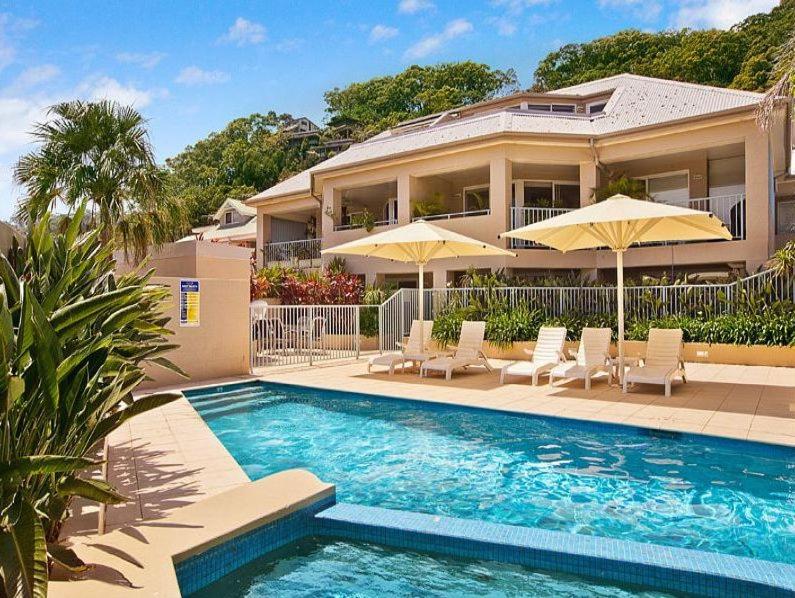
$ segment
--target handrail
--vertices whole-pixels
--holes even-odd
[[[425,216],[412,217],[412,222],[420,220],[430,221],[437,220],[447,220],[465,217],[479,216],[486,215],[490,215],[491,211],[490,209],[484,209],[480,210],[474,210],[451,213],[437,214]]]

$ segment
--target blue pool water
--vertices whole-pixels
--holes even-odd
[[[193,594],[190,598],[208,598],[236,596],[255,598],[276,596],[284,598],[333,596],[388,597],[433,596],[527,596],[557,598],[578,598],[593,597],[628,598],[632,597],[661,598],[670,595],[657,592],[637,590],[606,583],[602,584],[572,576],[534,571],[518,566],[429,555],[410,551],[400,551],[375,545],[337,540],[320,540],[307,538],[252,562]]]
[[[188,393],[190,399],[214,432],[253,480],[289,468],[307,468],[323,480],[336,484],[339,501],[355,503],[683,547],[795,564],[795,449],[685,435],[660,435],[638,429],[544,417],[534,417],[282,385],[263,384]]]

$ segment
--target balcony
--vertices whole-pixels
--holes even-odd
[[[334,231],[343,231],[360,229],[368,227],[365,223],[350,223],[350,222],[346,224],[334,225]],[[388,226],[392,225],[397,224],[397,219],[391,219],[389,220],[382,220],[374,221],[372,224],[373,227]]]
[[[539,222],[571,211],[573,208],[526,207],[515,207],[511,209],[511,229],[515,229]],[[541,248],[548,248],[547,246],[530,241],[515,239],[511,239],[511,248],[516,249]]]
[[[733,240],[741,240],[746,238],[746,198],[745,193],[702,198],[694,198],[679,200],[669,200],[665,202],[671,205],[709,212],[713,214],[723,222],[732,234]]]
[[[480,210],[474,210],[452,213],[446,213],[423,216],[417,216],[412,218],[412,223],[419,220],[430,221],[448,220],[466,217],[481,216],[486,216],[490,215],[490,209],[482,209]]]
[[[267,243],[263,249],[263,256],[265,265],[281,265],[298,268],[308,268],[319,267],[321,264],[321,239],[306,239],[283,242]]]

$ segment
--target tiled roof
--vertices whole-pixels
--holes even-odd
[[[244,216],[256,216],[256,208],[247,205],[242,201],[230,198],[227,198],[219,208],[213,217],[219,221],[224,211],[226,211],[230,207],[235,210],[240,214]]]
[[[195,240],[199,235],[204,240],[233,240],[237,241],[248,240],[255,240],[257,231],[257,222],[256,218],[252,218],[245,223],[238,226],[230,226],[220,227],[220,225],[215,225],[207,227],[200,227],[193,230],[191,234],[178,241],[184,241]]]
[[[754,107],[762,98],[762,94],[631,75],[623,74],[549,92],[550,96],[560,95],[589,97],[596,94],[612,92],[604,113],[594,116],[530,112],[516,109],[502,109],[498,111],[454,121],[444,121],[432,126],[414,128],[407,132],[395,130],[385,132],[362,143],[355,144],[345,151],[252,197],[251,201],[309,191],[312,173],[329,171],[339,168],[450,144],[468,141],[500,134],[565,135],[595,137],[738,109]]]

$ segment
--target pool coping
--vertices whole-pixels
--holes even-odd
[[[317,534],[392,546],[398,548],[428,551],[515,564],[609,581],[647,586],[655,590],[685,592],[708,596],[782,596],[795,594],[795,566],[745,557],[541,529],[344,503],[339,503],[315,515]]]

